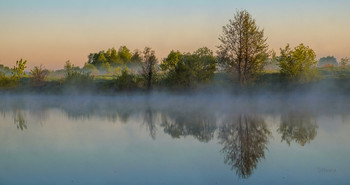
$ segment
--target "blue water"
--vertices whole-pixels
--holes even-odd
[[[215,103],[201,99],[191,100],[187,98],[170,98],[164,97],[154,103],[155,99],[144,101],[142,97],[130,97],[122,99],[109,98],[43,97],[2,97],[0,108],[0,184],[36,184],[168,184],[292,184],[349,184],[350,180],[350,133],[350,116],[342,108],[325,111],[325,109],[308,109],[305,105],[291,109],[282,109],[284,103],[272,104],[262,104],[248,103],[242,112],[242,100],[230,102],[218,100]]]

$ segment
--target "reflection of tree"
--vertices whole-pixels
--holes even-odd
[[[164,127],[164,132],[169,134],[175,138],[179,138],[182,136],[186,136],[191,135],[198,139],[199,141],[206,142],[210,141],[213,137],[216,129],[216,119],[214,115],[210,113],[199,111],[192,111],[188,112],[180,111],[170,111],[162,114],[162,125],[160,125]]]
[[[150,133],[150,135],[155,141],[156,135],[156,124],[155,115],[156,113],[149,107],[147,107],[145,111],[144,118],[144,119],[143,123],[146,124],[147,127]]]
[[[25,129],[27,129],[26,120],[25,120],[23,115],[20,110],[17,110],[17,108],[14,112],[14,122],[17,127],[17,129],[19,129],[23,131]]]
[[[232,169],[236,169],[236,174],[241,178],[248,178],[256,167],[261,158],[265,158],[265,149],[267,149],[268,139],[271,134],[267,127],[263,118],[259,116],[255,115],[247,115],[243,114],[234,117],[230,120],[224,122],[222,126],[219,130],[219,137],[220,142],[223,146],[222,152],[226,155],[225,158],[225,163],[232,166]]]
[[[48,118],[48,110],[45,108],[38,108],[40,109],[36,109],[30,110],[30,113],[35,119],[36,117],[35,121],[36,121],[42,125],[43,125],[43,124]]]
[[[300,144],[302,146],[314,139],[317,134],[317,129],[318,127],[316,119],[311,115],[305,112],[300,113],[294,112],[290,112],[287,114],[283,114],[281,117],[281,122],[280,126],[277,131],[281,134],[282,141],[286,141],[289,146],[292,141],[293,141]]]

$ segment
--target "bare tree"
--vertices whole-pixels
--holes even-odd
[[[154,77],[157,71],[157,65],[156,67],[157,61],[157,59],[155,55],[155,51],[148,47],[146,47],[143,52],[144,56],[144,62],[142,68],[142,75],[145,80],[147,84],[147,89],[150,90],[152,89],[153,81],[154,81]]]
[[[217,47],[219,48],[218,54],[220,62],[227,71],[236,73],[239,83],[244,86],[248,80],[252,79],[263,70],[266,61],[268,57],[268,52],[267,54],[268,46],[265,40],[267,40],[264,36],[264,30],[259,28],[256,24],[255,21],[247,11],[243,10],[244,11],[237,11],[234,17],[234,20],[230,20],[228,24],[223,27],[223,32],[219,39],[221,41],[221,45]]]

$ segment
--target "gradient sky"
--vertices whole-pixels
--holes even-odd
[[[339,59],[350,55],[350,0],[344,0],[192,0],[56,0],[0,0],[0,63],[12,67],[18,59],[23,58],[29,61],[29,68],[42,64],[47,68],[52,69],[62,68],[66,60],[70,60],[75,64],[81,66],[86,62],[89,53],[125,45],[132,49],[142,49],[146,46],[152,47],[159,58],[163,58],[173,49],[188,52],[195,50],[200,47],[206,46],[214,50],[219,43],[218,38],[224,25],[232,18],[236,10],[245,9],[249,11],[260,27],[265,29],[265,34],[268,38],[269,48],[277,51],[288,43],[294,46],[300,43],[308,45],[315,50],[318,57],[333,55]]]

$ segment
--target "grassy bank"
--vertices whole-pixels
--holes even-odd
[[[266,72],[260,75],[256,80],[249,83],[243,87],[237,83],[232,75],[222,72],[216,72],[211,80],[205,83],[200,83],[189,86],[183,86],[180,84],[170,82],[166,75],[162,74],[157,74],[153,84],[153,91],[180,93],[185,92],[204,92],[213,93],[217,92],[244,93],[271,93],[276,94],[280,93],[303,92],[312,91],[316,93],[320,93],[345,94],[350,93],[350,67],[343,67],[318,68],[318,78],[313,81],[305,83],[297,82],[291,82],[283,79],[278,72]],[[48,76],[42,84],[37,85],[31,77],[26,76],[17,81],[7,76],[0,77],[0,93],[29,93],[52,94],[105,94],[128,93],[144,93],[148,92],[144,80],[140,74],[117,75],[107,74],[102,75],[88,76],[74,76],[69,78],[62,76]]]

